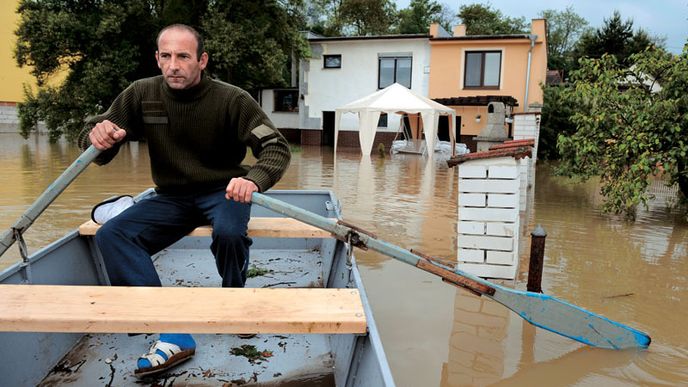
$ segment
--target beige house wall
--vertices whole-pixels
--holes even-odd
[[[532,41],[526,37],[506,37],[502,39],[467,39],[457,35],[454,38],[431,40],[429,94],[430,99],[490,95],[511,96],[519,102],[512,112],[525,112],[528,105],[540,105],[544,102],[541,86],[546,80],[547,56],[545,31],[546,24],[544,19],[533,19],[531,26],[531,34],[537,35],[532,51],[528,95],[528,104],[524,103],[528,62],[528,54]],[[470,51],[502,51],[499,89],[464,89],[464,70],[465,52]],[[486,106],[454,106],[462,121],[461,135],[477,135],[487,122],[486,116],[487,110]],[[461,34],[465,29],[455,27],[454,32]]]
[[[25,84],[36,90],[36,79],[30,74],[31,68],[26,66],[21,68],[18,66],[14,56],[14,51],[17,39],[15,33],[19,25],[20,17],[16,12],[19,4],[19,0],[0,0],[0,70],[0,83],[2,86],[0,89],[0,105],[13,105],[24,100],[24,94],[23,89]],[[65,78],[67,73],[64,71],[53,76],[48,80],[48,84],[53,85],[59,85]]]
[[[14,49],[16,42],[16,37],[14,32],[17,28],[19,21],[19,16],[16,12],[19,1],[11,0],[4,0],[0,2],[0,69],[0,82],[3,86],[0,89],[0,103],[12,104],[23,101],[23,84],[27,83],[35,87],[35,80],[30,74],[30,69],[25,67],[21,68],[18,67],[14,58]]]

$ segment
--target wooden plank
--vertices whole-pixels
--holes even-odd
[[[248,227],[248,236],[253,237],[280,238],[328,238],[333,236],[328,232],[295,219],[289,218],[255,217],[250,219]],[[90,220],[79,226],[79,235],[90,236],[94,235],[101,226]],[[196,228],[188,236],[211,236],[212,230],[211,226],[204,226]]]
[[[367,327],[366,318],[358,289],[245,288],[125,287],[91,286],[27,285],[0,285],[0,331],[23,332],[127,333],[131,332],[236,333],[306,334],[311,333],[364,334]]]

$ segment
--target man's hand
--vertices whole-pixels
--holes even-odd
[[[108,120],[104,120],[94,126],[92,130],[89,133],[89,138],[92,144],[98,149],[102,151],[111,148],[116,143],[122,140],[126,136],[126,131],[120,128],[116,125]]]
[[[240,178],[232,178],[229,183],[226,189],[226,193],[225,197],[229,200],[233,200],[242,203],[251,203],[252,193],[259,191],[258,186],[252,181],[244,178],[238,177]]]

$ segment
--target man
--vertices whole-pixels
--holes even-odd
[[[215,257],[223,287],[244,287],[251,241],[247,234],[252,192],[268,190],[281,178],[291,160],[288,144],[248,93],[238,88],[209,78],[204,73],[209,58],[203,47],[202,37],[190,26],[176,24],[164,28],[158,35],[155,57],[163,75],[136,81],[121,93],[105,113],[89,121],[93,126],[87,136],[91,144],[103,151],[96,162],[104,165],[115,156],[122,142],[126,140],[145,139],[148,145],[153,179],[157,193],[154,197],[140,201],[103,225],[94,238],[103,257],[112,286],[162,286],[150,256],[181,238],[199,225],[211,224],[213,228],[211,250]],[[135,374],[140,377],[163,371],[193,356],[196,346],[191,334],[161,334],[148,353],[139,358]],[[248,145],[258,161],[250,168],[239,165],[246,155]]]

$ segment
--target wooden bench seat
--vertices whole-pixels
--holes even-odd
[[[332,236],[329,232],[323,230],[291,218],[255,217],[250,219],[248,227],[248,236],[253,237],[282,238],[328,238]],[[79,228],[80,235],[89,236],[94,236],[100,225],[90,220],[81,225]],[[203,226],[197,228],[188,235],[191,236],[210,236],[213,229],[209,226]]]
[[[362,334],[366,332],[367,323],[360,295],[358,289],[286,288],[213,288],[74,286],[53,285],[0,285],[0,331],[25,332],[121,333],[140,332],[226,333],[231,334],[241,333],[302,334],[313,333]]]

